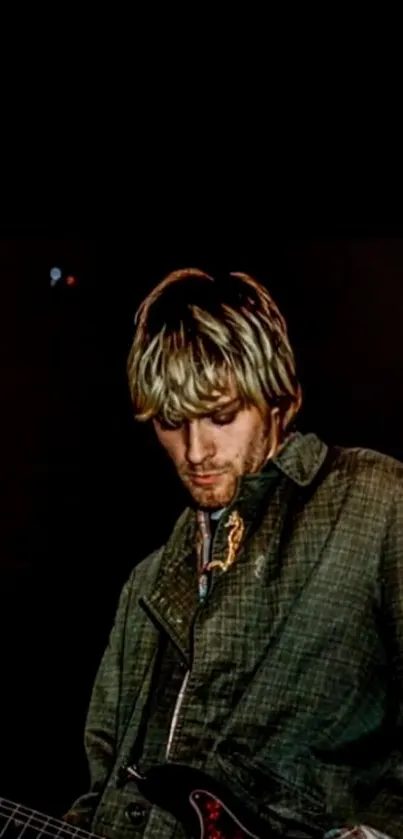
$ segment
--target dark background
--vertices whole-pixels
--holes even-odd
[[[132,566],[163,541],[186,499],[148,429],[133,424],[125,379],[125,363],[132,335],[134,311],[142,298],[168,270],[193,265],[211,272],[240,270],[252,273],[269,287],[288,321],[305,397],[299,428],[318,432],[327,442],[371,447],[403,460],[402,410],[403,406],[403,239],[369,236],[313,237],[252,241],[187,241],[177,238],[158,239],[136,251],[130,240],[88,239],[81,235],[11,236],[0,239],[1,432],[0,585],[1,647],[0,794],[58,816],[87,784],[82,734],[91,685],[112,622],[119,591]],[[55,264],[76,277],[76,286],[50,285],[49,271]]]

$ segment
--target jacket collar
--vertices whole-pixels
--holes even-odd
[[[259,473],[243,476],[239,479],[236,493],[231,503],[225,510],[219,522],[215,540],[217,556],[226,557],[231,543],[236,536],[236,553],[250,529],[258,526],[267,504],[268,492],[286,477],[284,492],[276,493],[279,516],[285,515],[289,498],[293,492],[312,483],[326,457],[328,447],[313,434],[304,435],[297,432],[287,442],[277,457],[267,462]],[[187,661],[190,656],[190,636],[192,620],[198,604],[198,591],[195,556],[196,540],[198,530],[196,509],[187,508],[177,522],[164,550],[156,583],[151,590],[142,597],[141,601],[153,620],[164,627]]]
[[[302,488],[309,487],[316,477],[328,453],[328,446],[313,433],[304,434],[297,431],[291,435],[277,456],[266,463],[260,472],[244,475],[239,479],[234,497],[229,505],[224,511],[220,519],[225,520],[234,509],[239,510],[243,518],[248,522],[259,516],[259,508],[266,498],[268,490],[280,477],[286,477],[297,487]],[[189,507],[183,513],[179,521],[183,537],[182,545],[185,553],[190,552],[194,549],[196,529],[196,508]]]
[[[301,487],[309,486],[314,480],[326,457],[328,450],[328,446],[313,433],[303,434],[297,431],[288,441],[277,457],[273,459],[273,464],[282,472]]]
[[[243,476],[239,479],[236,492],[228,510],[242,508],[242,514],[248,518],[253,515],[255,509],[264,498],[268,489],[279,477],[284,476],[290,479],[292,483],[301,488],[309,486],[314,480],[326,457],[329,447],[313,433],[305,434],[296,431],[288,440],[277,456],[266,463],[260,472]]]

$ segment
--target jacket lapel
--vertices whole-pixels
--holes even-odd
[[[186,510],[177,524],[164,549],[157,578],[151,591],[145,593],[140,599],[140,603],[156,626],[166,633],[179,650],[188,666],[190,666],[191,654],[191,630],[198,605],[198,592],[195,547],[195,536],[196,532],[194,511]]]

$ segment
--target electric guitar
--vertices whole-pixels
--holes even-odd
[[[144,775],[134,766],[130,766],[125,770],[129,779],[134,780],[139,790],[149,802],[172,814],[182,825],[188,839],[286,839],[323,839],[324,831],[312,825],[307,825],[301,820],[293,820],[280,817],[273,812],[273,827],[268,826],[268,823],[246,809],[224,784],[220,783],[202,771],[183,764],[171,763],[154,765]]]
[[[187,839],[323,839],[325,831],[303,821],[287,819],[273,812],[273,827],[245,809],[233,796],[228,789],[201,771],[181,764],[165,764],[154,766],[144,776],[133,766],[126,768],[127,779],[135,781],[138,788],[148,801],[173,814],[183,826]],[[0,839],[101,839],[95,834],[84,830],[66,821],[57,819],[0,797]],[[379,832],[363,827],[334,831],[331,839],[390,839]]]

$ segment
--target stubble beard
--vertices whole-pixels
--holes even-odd
[[[187,473],[187,467],[180,474],[181,479],[196,505],[207,510],[214,510],[229,506],[236,494],[238,481],[243,475],[257,473],[262,469],[266,461],[271,445],[271,436],[268,428],[263,428],[257,441],[253,440],[250,445],[239,468],[235,469],[233,463],[222,467],[224,471],[215,485],[203,487],[193,483]]]

